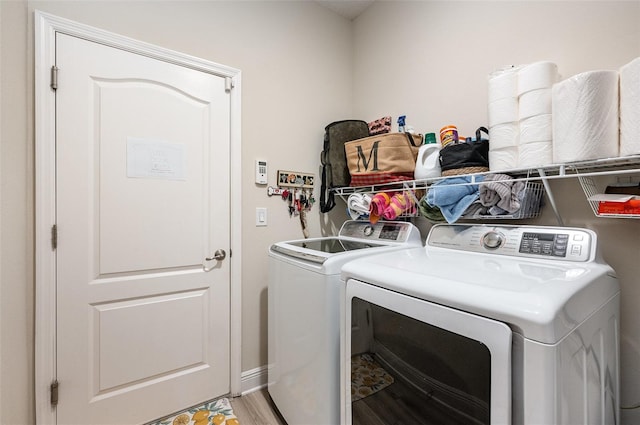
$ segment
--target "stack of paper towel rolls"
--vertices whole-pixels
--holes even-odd
[[[489,76],[488,85],[488,110],[490,147],[489,152],[489,163],[491,171],[502,171],[516,168],[518,157],[518,140],[519,136],[518,123],[517,77],[518,67],[508,67],[494,72]]]
[[[556,64],[551,62],[538,62],[522,67],[518,73],[519,131],[518,168],[527,168],[550,164],[553,160],[552,99],[552,87],[558,80],[558,72]]]
[[[602,70],[585,72],[559,82],[559,76],[556,64],[549,62],[540,62],[497,70],[489,76],[489,128],[490,142],[489,159],[491,171],[530,168],[545,165],[640,154],[640,57],[617,70]]]
[[[553,163],[561,163],[615,157],[619,156],[619,75],[617,71],[599,70],[582,73],[574,76],[554,85],[552,93],[553,125]]]
[[[624,156],[640,154],[640,57],[627,64],[620,69],[619,79],[620,99],[620,155]]]
[[[489,163],[491,171],[505,171],[511,169],[533,167],[552,163],[552,133],[551,88],[558,79],[557,65],[550,62],[537,62],[530,64],[496,71],[489,76],[489,130],[490,140]]]

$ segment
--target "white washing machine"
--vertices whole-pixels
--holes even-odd
[[[586,229],[551,227],[474,225],[438,225],[432,227],[424,247],[358,259],[345,265],[342,272],[346,293],[341,339],[343,358],[341,365],[341,424],[396,423],[483,424],[619,424],[619,285],[614,272],[599,256],[596,233]],[[363,385],[355,364],[361,361],[365,352],[380,379],[369,386]]]
[[[422,246],[422,240],[418,229],[409,222],[379,222],[374,225],[359,221],[346,221],[336,237],[325,237],[276,243],[270,247],[269,256],[268,301],[268,391],[278,409],[289,425],[319,425],[338,424],[340,419],[340,386],[339,382],[340,358],[339,352],[340,338],[340,304],[344,297],[344,288],[340,280],[341,267],[348,261],[377,253],[388,253],[412,247]]]

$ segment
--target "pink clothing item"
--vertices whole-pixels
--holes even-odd
[[[392,195],[382,192],[375,195],[371,200],[369,212],[369,219],[372,224],[377,223],[382,216],[389,205]]]
[[[393,220],[401,215],[406,212],[410,212],[411,213],[415,212],[415,207],[408,194],[404,193],[394,195],[390,200],[389,206],[384,210],[383,217],[388,220]]]

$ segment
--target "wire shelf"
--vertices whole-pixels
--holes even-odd
[[[562,218],[557,208],[548,182],[557,179],[578,178],[587,199],[599,192],[592,178],[604,176],[621,176],[633,174],[640,174],[640,155],[633,155],[624,157],[608,158],[560,164],[553,164],[536,168],[503,170],[498,173],[510,175],[514,181],[524,181],[528,185],[536,183],[537,190],[532,186],[527,186],[534,194],[536,190],[540,192],[540,204],[537,212],[533,212],[498,216],[475,217],[472,219],[515,219],[534,218],[539,215],[544,193],[547,193],[548,200],[561,226],[563,225]],[[412,180],[374,185],[354,187],[343,187],[330,189],[333,193],[346,199],[351,193],[362,193],[373,194],[385,191],[407,191],[414,193],[419,190],[428,190],[432,184],[447,177],[439,177],[426,179]],[[640,218],[640,214],[608,214],[598,213],[599,202],[590,200],[589,205],[597,217],[623,218]],[[471,178],[469,183],[460,183],[461,185],[478,184],[477,177],[497,173],[495,171],[464,175]],[[418,217],[420,213],[403,215],[402,217]]]

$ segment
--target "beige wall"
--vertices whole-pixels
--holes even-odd
[[[178,1],[158,2],[14,1],[0,0],[0,313],[0,424],[25,424],[34,423],[33,356],[34,291],[33,224],[33,9],[37,9],[243,70],[242,120],[243,180],[241,209],[243,228],[243,371],[266,365],[266,252],[270,242],[301,237],[298,221],[289,219],[281,199],[267,197],[264,188],[253,184],[254,158],[268,159],[270,185],[278,168],[317,173],[324,124],[353,115],[366,120],[386,114],[407,114],[410,123],[422,131],[453,122],[468,132],[486,121],[486,74],[501,65],[542,60],[555,60],[564,76],[591,69],[619,66],[640,54],[640,6],[638,2],[575,3],[553,2],[388,2],[376,3],[352,24],[311,2],[270,2]],[[638,221],[597,219],[590,213],[576,181],[554,183],[566,224],[593,228],[599,232],[605,248],[605,256],[619,272],[623,289],[623,403],[630,404],[640,400],[640,331],[634,306],[640,299],[640,287],[636,283],[640,251],[633,244],[640,236]],[[345,218],[339,206],[329,217],[318,213],[318,207],[308,219],[312,236],[328,233]],[[269,227],[254,227],[255,207],[269,208]],[[556,224],[547,208],[539,223]]]
[[[543,60],[555,61],[564,78],[586,71],[600,69],[617,69],[640,55],[640,1],[573,2],[551,1],[491,2],[481,1],[463,2],[424,2],[378,2],[366,10],[354,23],[354,114],[367,120],[386,115],[407,115],[407,122],[422,132],[438,132],[443,125],[455,124],[463,134],[470,135],[481,125],[487,125],[487,77],[490,72],[506,65],[530,63]],[[553,182],[552,189],[566,225],[591,228],[598,233],[604,257],[617,271],[622,288],[621,353],[622,406],[631,406],[640,402],[640,297],[640,224],[638,220],[596,218],[587,203],[577,179]],[[640,424],[640,409],[622,411],[623,424]],[[558,225],[548,205],[536,224]],[[602,179],[598,183],[602,189],[612,179]]]
[[[407,115],[408,123],[423,131],[435,131],[447,124],[456,124],[462,134],[471,134],[478,126],[487,124],[487,78],[490,72],[505,66],[547,60],[556,63],[563,78],[588,70],[617,68],[640,55],[640,4],[636,1],[510,1],[432,1],[398,2],[387,1],[375,3],[354,22],[354,112],[368,120],[388,113],[394,116]]]
[[[1,71],[0,171],[1,221],[0,236],[0,424],[34,424],[34,355],[34,288],[33,219],[34,215],[33,68],[33,10],[39,10],[236,68],[242,70],[242,156],[243,184],[231,190],[242,190],[243,203],[234,210],[243,217],[243,282],[242,371],[267,364],[266,325],[267,248],[274,241],[302,237],[299,221],[290,219],[282,199],[267,197],[266,187],[254,185],[254,158],[269,160],[269,183],[275,186],[275,174],[278,169],[317,173],[324,125],[351,114],[351,25],[349,21],[312,2],[136,1],[125,2],[49,1],[0,1]],[[268,207],[269,227],[255,228],[255,207]],[[321,234],[320,214],[309,216],[310,233],[316,237]]]
[[[34,292],[33,275],[33,189],[33,173],[31,145],[28,141],[32,136],[30,105],[28,99],[32,92],[28,77],[26,38],[26,14],[21,3],[0,3],[1,12],[0,33],[1,46],[0,57],[2,68],[0,75],[0,162],[0,360],[0,423],[33,423],[33,337]]]

